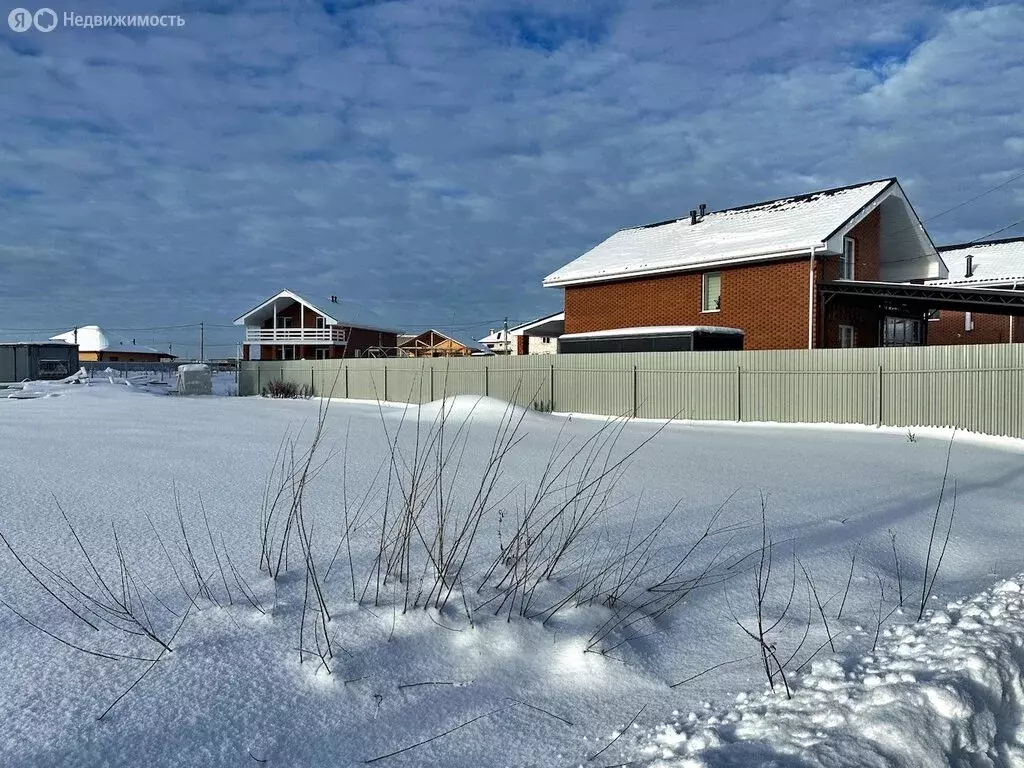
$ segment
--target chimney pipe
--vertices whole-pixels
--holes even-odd
[[[691,210],[690,213],[690,221],[691,225],[695,225],[697,222],[697,211],[695,210]]]
[[[699,214],[702,219],[705,215],[707,210],[707,204],[705,203],[701,203],[699,207]]]
[[[973,254],[968,254],[966,258],[966,272],[965,277],[969,278],[973,276],[974,272],[973,263]]]

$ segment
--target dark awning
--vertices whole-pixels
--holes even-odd
[[[1024,291],[966,286],[935,285],[859,281],[831,281],[818,284],[823,296],[840,296],[851,301],[874,304],[897,303],[909,309],[924,311],[935,309],[1005,315],[1024,315]]]

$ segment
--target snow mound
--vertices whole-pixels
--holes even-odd
[[[816,661],[809,673],[797,681],[792,700],[773,695],[739,696],[734,710],[699,716],[693,714],[655,730],[644,752],[651,765],[663,767],[776,766],[867,766],[1024,765],[1024,575],[998,585],[970,600],[950,603],[944,611],[930,611],[922,622],[885,629],[874,653]]]
[[[442,417],[442,412],[445,419],[461,422],[471,419],[498,422],[502,420],[516,422],[532,413],[530,409],[514,405],[500,399],[474,395],[458,395],[420,405],[417,412],[423,422],[432,422]]]

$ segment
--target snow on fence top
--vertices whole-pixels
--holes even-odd
[[[569,264],[544,279],[546,286],[688,268],[711,264],[805,251],[824,242],[893,183],[895,179],[885,179],[846,187],[707,213],[694,224],[686,218],[621,230]]]

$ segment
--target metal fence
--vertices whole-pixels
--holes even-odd
[[[525,356],[477,358],[242,362],[239,373],[239,395],[260,394],[271,381],[291,382],[318,396],[422,403],[457,394],[488,395],[538,409],[604,415],[712,420],[841,423],[900,426],[952,426],[988,434],[1024,437],[1024,344],[900,348]]]

